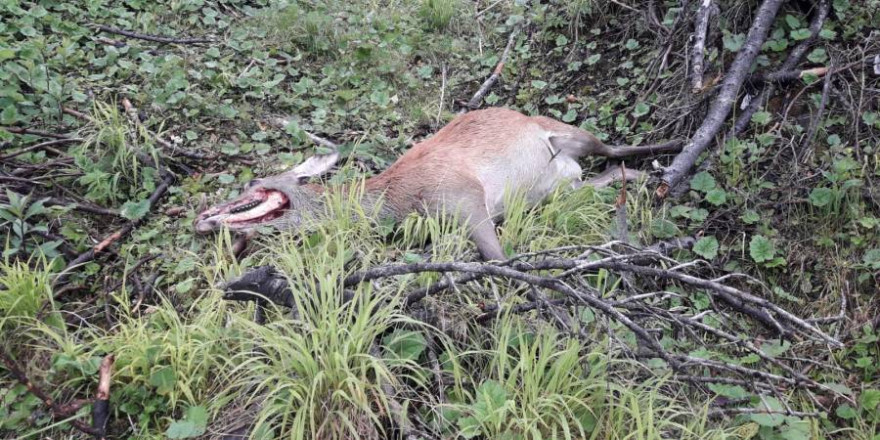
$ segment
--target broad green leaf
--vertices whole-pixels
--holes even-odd
[[[753,114],[751,120],[755,123],[761,125],[765,125],[769,123],[772,119],[771,114],[765,111],[760,111]]]
[[[752,237],[749,245],[750,251],[750,255],[754,261],[759,263],[771,260],[774,256],[776,251],[772,242],[764,236],[756,235]]]
[[[750,415],[750,419],[761,426],[768,427],[773,427],[780,426],[785,420],[785,416],[782,414],[774,414],[754,414]],[[764,397],[756,407],[758,410],[783,411],[783,406],[775,397]]]
[[[164,366],[150,374],[149,383],[156,388],[156,392],[162,395],[170,393],[174,388],[176,380],[176,375],[174,369],[170,366]]]
[[[880,390],[876,389],[869,389],[862,392],[860,399],[861,408],[867,410],[872,410],[876,408],[880,403]]]
[[[139,220],[145,216],[149,212],[150,206],[149,200],[145,199],[137,202],[129,201],[124,203],[120,211],[121,216],[133,221]]]
[[[427,346],[425,338],[421,332],[413,331],[397,330],[386,336],[383,340],[384,345],[392,352],[402,359],[409,360],[416,360],[423,353]]]
[[[723,204],[727,201],[727,194],[724,190],[716,188],[710,191],[706,195],[705,200],[715,206],[719,206]]]
[[[637,118],[641,117],[648,114],[650,110],[650,106],[643,102],[639,102],[635,107],[632,113],[633,116]]]
[[[205,433],[208,419],[208,413],[204,406],[193,406],[187,409],[184,420],[172,422],[166,432],[166,438],[178,439],[198,437]]]
[[[814,188],[809,195],[809,199],[812,205],[817,207],[821,207],[829,205],[833,199],[833,191],[829,188],[821,187],[819,188]]]
[[[809,29],[801,28],[803,29],[792,30],[789,35],[794,40],[799,41],[808,39],[811,35]]]
[[[698,255],[708,260],[714,259],[717,255],[719,244],[717,240],[714,236],[704,236],[694,244],[693,251]]]
[[[827,53],[825,49],[820,47],[815,49],[807,56],[808,60],[814,63],[824,63],[828,58]]]
[[[672,222],[668,220],[664,219],[654,219],[651,224],[650,229],[652,235],[657,238],[663,238],[661,239],[671,238],[679,234],[679,230],[676,225]]]
[[[704,171],[697,174],[691,179],[690,184],[691,189],[705,193],[710,191],[715,188],[716,182],[713,176],[707,172]]]

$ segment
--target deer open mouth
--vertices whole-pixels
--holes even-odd
[[[289,199],[282,191],[261,188],[251,192],[235,201],[213,208],[199,215],[196,221],[196,230],[200,232],[209,232],[226,226],[232,229],[241,229],[262,224],[281,217],[290,206]]]

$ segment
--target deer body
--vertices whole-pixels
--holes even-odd
[[[412,147],[384,172],[364,182],[364,204],[382,203],[379,215],[399,220],[413,212],[429,215],[453,215],[463,221],[484,259],[505,259],[496,234],[494,221],[504,213],[505,194],[513,191],[524,194],[528,203],[537,204],[561,184],[581,185],[582,169],[576,159],[592,154],[614,157],[650,152],[673,151],[677,146],[670,143],[654,147],[609,147],[584,130],[544,117],[530,117],[509,109],[493,108],[471,112],[458,117],[430,138]],[[302,214],[320,215],[323,186],[301,184],[309,176],[323,173],[332,166],[335,159],[317,157],[282,175],[254,181],[239,199],[211,208],[197,217],[195,227],[198,232],[209,232],[224,226],[234,230],[241,230],[269,224],[282,228],[297,228]],[[604,178],[593,182],[600,185],[610,180]]]

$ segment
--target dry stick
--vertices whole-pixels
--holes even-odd
[[[830,0],[822,0],[819,4],[815,15],[811,21],[809,28],[810,32],[810,37],[800,43],[791,51],[786,59],[780,67],[775,73],[779,74],[794,70],[817,37],[830,11]],[[749,124],[752,116],[772,96],[775,91],[775,85],[772,83],[768,83],[758,96],[752,98],[748,106],[735,122],[733,129],[733,135],[735,136],[743,132]]]
[[[62,284],[67,278],[73,269],[83,264],[94,260],[99,253],[122,237],[128,234],[143,222],[146,217],[127,223],[123,228],[107,237],[91,249],[81,254],[74,260],[70,262],[67,266],[57,277],[53,285],[56,286]],[[174,176],[169,173],[151,195],[148,200],[149,204],[148,211],[153,209],[159,200],[167,191],[169,187],[174,180]]]
[[[465,108],[461,109],[460,114],[472,110],[479,108],[481,102],[485,96],[498,80],[500,77],[511,49],[512,48],[520,28],[516,27],[512,31],[510,35],[506,46],[503,52],[499,62],[496,66],[493,72],[484,82],[478,90],[467,103]]]
[[[0,157],[0,162],[10,159],[29,152],[56,145],[70,143],[82,142],[84,140],[80,138],[63,138],[57,139],[40,143],[24,148],[20,150]]]
[[[810,123],[807,133],[802,142],[799,154],[801,158],[807,149],[812,143],[822,119],[827,103],[830,90],[832,76],[830,73],[824,77],[821,99],[815,116]]]
[[[657,196],[662,199],[666,196],[670,188],[675,187],[692,168],[698,158],[707,148],[723,125],[733,106],[740,88],[755,58],[759,52],[780,7],[784,0],[764,0],[757,12],[751,28],[748,33],[745,43],[738,53],[723,82],[718,96],[712,103],[706,117],[691,140],[675,158],[670,166],[665,168],[661,183],[656,192]]]
[[[56,402],[38,386],[32,382],[5,351],[0,351],[0,359],[9,373],[31,393],[42,401],[45,406],[49,408],[53,418],[67,417],[73,414],[82,406],[82,402],[71,405],[60,405]],[[74,419],[69,421],[74,428],[84,433],[94,436],[103,435],[100,431],[79,420]]]
[[[815,336],[835,347],[842,347],[842,343],[831,337],[818,328],[765,299],[726,285],[714,281],[699,278],[683,273],[644,266],[640,266],[624,263],[614,262],[602,265],[607,269],[629,271],[639,274],[677,280],[684,283],[704,288],[714,293],[724,293],[746,302],[753,304],[758,307],[765,308],[774,312],[786,321],[791,323],[805,332]]]
[[[712,409],[707,412],[707,417],[726,417],[740,415],[775,415],[795,417],[806,418],[815,418],[822,417],[823,413],[821,412],[810,412],[779,410],[774,410],[763,408],[720,408],[718,409]]]
[[[703,88],[704,62],[705,42],[708,32],[709,20],[712,10],[712,0],[703,0],[696,17],[695,33],[695,37],[691,55],[692,59],[692,76],[691,80],[693,93],[699,93]]]
[[[114,210],[97,206],[71,201],[53,197],[50,197],[46,200],[45,205],[50,206],[62,206],[69,207],[75,210],[100,215],[119,217],[121,214]]]
[[[532,285],[554,290],[600,311],[628,328],[656,354],[674,368],[677,362],[668,356],[662,347],[645,329],[638,325],[605,301],[591,293],[576,290],[559,279],[548,278],[529,274],[507,267],[483,263],[473,263],[452,262],[448,263],[420,263],[404,265],[390,265],[377,267],[363,272],[358,272],[347,277],[342,281],[345,287],[379,278],[383,278],[412,273],[435,272],[443,273],[448,272],[477,273],[489,276],[502,277],[522,281]]]
[[[32,135],[56,139],[66,139],[69,137],[67,135],[52,133],[44,131],[24,128],[18,127],[4,127],[0,126],[0,130],[4,130],[10,132],[8,133],[23,135]]]
[[[96,24],[95,27],[100,31],[124,36],[137,39],[161,43],[187,44],[210,43],[214,40],[203,38],[180,38],[166,37],[142,34],[137,33],[103,25]]]
[[[98,430],[99,434],[95,434],[95,437],[102,440],[106,438],[106,428],[110,413],[110,406],[109,402],[110,394],[110,388],[112,373],[112,368],[115,358],[113,354],[108,354],[102,361],[99,368],[99,381],[96,396],[92,410],[92,428]]]

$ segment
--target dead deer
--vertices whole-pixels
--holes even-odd
[[[544,116],[527,116],[509,109],[491,108],[460,115],[430,138],[413,146],[385,171],[364,181],[363,205],[376,208],[380,217],[399,221],[411,213],[427,215],[452,215],[461,220],[484,260],[505,260],[494,224],[505,211],[505,193],[510,191],[522,192],[529,204],[536,205],[561,184],[584,185],[578,158],[591,155],[619,158],[634,155],[677,151],[680,143],[675,141],[651,146],[613,147],[605,144],[589,132]],[[207,233],[224,227],[234,231],[247,231],[259,226],[273,226],[279,229],[298,229],[304,217],[319,217],[324,214],[324,186],[305,183],[309,178],[327,172],[338,161],[338,152],[312,157],[286,173],[249,182],[241,195],[234,200],[212,207],[198,215],[194,224],[196,232]],[[619,177],[620,168],[613,168],[586,182],[596,186],[607,185]],[[638,171],[626,170],[627,179],[640,175]]]

